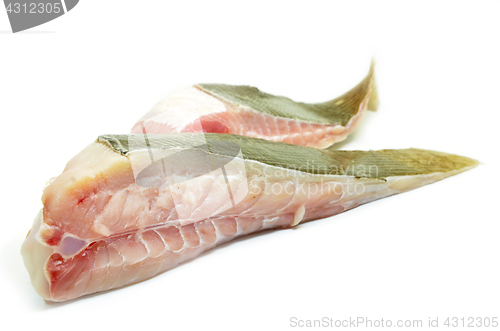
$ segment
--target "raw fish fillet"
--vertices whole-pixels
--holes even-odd
[[[475,160],[455,155],[416,149],[368,151],[345,151],[323,150],[227,134],[178,133],[157,135],[115,135],[101,136],[68,162],[66,169],[43,190],[43,206],[22,247],[22,254],[34,288],[46,300],[63,301],[145,280],[199,255],[209,249],[238,237],[266,229],[293,227],[297,224],[338,214],[368,202],[413,189],[465,171],[477,165]]]
[[[133,126],[132,133],[149,133],[208,132],[240,135],[317,148],[325,148],[346,138],[354,129],[367,108],[376,111],[378,100],[375,89],[373,62],[369,73],[363,81],[350,91],[331,101],[315,104],[300,103],[287,98],[264,93],[253,87],[210,84],[201,84],[174,92],[156,105]]]

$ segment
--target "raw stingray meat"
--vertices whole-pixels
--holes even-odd
[[[64,171],[45,188],[42,199],[43,205],[22,247],[22,254],[34,288],[46,300],[63,301],[145,280],[199,255],[209,249],[238,237],[266,229],[289,228],[301,223],[338,214],[368,202],[413,189],[465,171],[477,165],[476,161],[462,156],[416,149],[368,151],[346,151],[324,150],[228,134],[177,133],[152,135],[113,135],[101,136],[68,162]]]
[[[132,133],[157,133],[204,132],[234,134],[318,148],[325,148],[346,138],[355,128],[366,109],[376,110],[378,102],[375,86],[373,62],[369,73],[363,81],[351,90],[338,98],[324,103],[310,104],[296,102],[290,99],[261,92],[256,87],[215,84],[201,84],[176,91],[157,104],[133,126]]]

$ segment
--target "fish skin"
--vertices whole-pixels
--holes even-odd
[[[187,132],[204,132],[233,134],[317,148],[325,148],[345,139],[355,128],[359,120],[367,109],[374,110],[378,107],[378,98],[375,85],[374,64],[373,61],[368,75],[354,88],[340,97],[327,102],[312,104],[297,102],[285,97],[271,95],[260,91],[256,87],[218,84],[199,84],[189,88],[175,92],[157,104],[135,124],[131,132],[153,134]]]
[[[478,161],[456,155],[415,149],[371,151],[344,151],[322,150],[231,135],[185,133],[149,136],[155,158],[186,150],[209,154],[211,158],[219,158],[244,165],[245,178],[238,172],[228,171],[228,181],[238,202],[235,206],[218,212],[212,205],[222,199],[222,191],[217,189],[224,182],[219,173],[191,174],[190,162],[178,164],[176,176],[186,175],[189,180],[175,183],[181,191],[174,194],[165,186],[156,188],[139,186],[134,179],[134,165],[146,169],[150,156],[146,148],[131,144],[142,135],[114,135],[102,136],[69,161],[64,171],[45,188],[42,200],[44,205],[22,247],[22,254],[34,288],[45,299],[51,301],[63,301],[141,281],[152,277],[198,255],[207,250],[238,237],[266,229],[287,228],[305,222],[338,214],[365,203],[419,187],[475,167]],[[235,158],[200,147],[203,140],[214,146],[217,142],[237,143],[242,151]],[[180,196],[192,218],[179,219],[174,209],[175,194]],[[194,217],[195,211],[206,210],[204,217]],[[377,167],[377,171],[362,169],[363,165]],[[245,181],[246,188],[231,184]],[[310,167],[312,160],[318,166]]]

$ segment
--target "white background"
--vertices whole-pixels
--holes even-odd
[[[0,283],[2,324],[32,329],[107,329],[290,330],[290,318],[309,319],[331,318],[418,319],[457,317],[500,317],[499,163],[500,1],[365,2],[347,1],[274,2],[270,1],[100,1],[82,0],[71,12],[51,22],[18,34],[11,34],[6,12],[0,9],[0,102],[2,133],[0,168],[3,178],[0,203],[3,217],[0,245]],[[61,172],[66,162],[100,134],[127,133],[138,118],[173,89],[203,82],[254,85],[264,91],[307,102],[326,101],[350,89],[366,75],[374,55],[381,102],[379,112],[366,114],[356,133],[338,147],[343,149],[422,148],[459,154],[481,160],[481,165],[473,170],[417,190],[374,202],[334,217],[300,225],[297,229],[269,232],[235,241],[146,282],[62,304],[47,304],[33,290],[19,252],[23,240],[41,204],[40,199],[45,180]]]

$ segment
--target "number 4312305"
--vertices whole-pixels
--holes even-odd
[[[479,317],[476,318],[472,317],[467,318],[463,317],[461,318],[455,317],[449,317],[445,320],[444,325],[448,327],[496,327],[499,325],[498,322],[497,317],[483,317],[485,318]]]
[[[52,13],[59,14],[62,10],[60,3],[22,3],[24,4],[16,3],[9,3],[6,9],[8,13],[13,13],[17,14],[22,13],[29,14],[48,13],[48,14]]]

